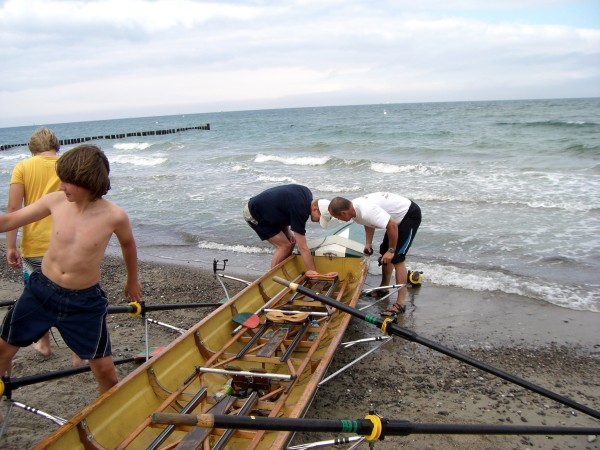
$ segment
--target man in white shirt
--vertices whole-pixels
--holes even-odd
[[[369,255],[373,253],[372,244],[375,229],[385,229],[385,234],[379,250],[381,255],[379,260],[382,267],[382,275],[381,286],[386,286],[390,284],[392,273],[395,269],[396,284],[407,284],[407,269],[405,263],[406,255],[412,243],[421,222],[421,211],[418,205],[409,199],[397,194],[386,192],[377,192],[362,196],[351,201],[341,197],[336,197],[329,203],[329,213],[338,220],[347,221],[352,219],[365,227],[366,241],[364,252]],[[406,309],[405,301],[406,293],[405,287],[398,291],[398,298],[396,303],[388,310],[381,314],[384,316],[393,316],[404,313]],[[383,291],[372,291],[379,294]]]

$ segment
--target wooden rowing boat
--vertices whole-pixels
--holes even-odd
[[[325,279],[307,279],[304,274],[305,268],[299,255],[293,255],[258,279],[189,330],[95,401],[86,407],[38,445],[39,449],[194,449],[198,448],[243,449],[281,449],[292,438],[289,431],[264,431],[208,429],[198,427],[151,425],[152,413],[225,414],[270,417],[300,418],[304,416],[331,361],[351,316],[275,282],[272,277],[279,277],[336,299],[352,307],[356,306],[367,272],[365,260],[354,251],[345,252],[342,247],[361,249],[363,244],[333,236],[320,243],[324,247],[333,245],[335,252],[314,250],[316,266],[319,273],[338,272],[338,277]],[[240,316],[247,317],[249,312],[261,320],[256,328],[237,324]]]

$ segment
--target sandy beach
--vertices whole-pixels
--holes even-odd
[[[596,410],[600,409],[600,314],[570,310],[520,297],[497,293],[483,293],[429,285],[425,274],[423,286],[409,292],[407,314],[398,321],[400,325],[437,344],[461,352]],[[416,343],[395,337],[380,348],[320,388],[306,417],[315,418],[355,419],[364,417],[371,410],[390,419],[424,423],[462,423],[600,427],[598,420]],[[145,301],[150,304],[181,303],[214,303],[224,297],[223,289],[210,269],[181,261],[177,264],[141,261],[140,275]],[[600,449],[599,438],[584,436],[535,436],[411,435],[403,437],[391,436],[375,443],[375,449],[443,449],[462,448],[485,449]],[[66,419],[98,396],[93,375],[85,373],[18,388],[12,394],[12,400]],[[52,422],[19,408],[12,409],[0,447],[9,450],[33,448],[42,438],[58,428]],[[46,359],[30,347],[21,350],[14,361],[13,378],[70,368],[72,354],[55,331],[54,354]],[[113,313],[108,320],[115,360],[135,355],[145,350],[144,329],[141,319]],[[120,258],[107,257],[103,265],[102,286],[108,294],[112,305],[124,305],[126,301],[122,294],[124,271]],[[0,251],[0,301],[15,300],[23,290],[20,273],[7,266],[4,251]],[[213,308],[198,308],[163,312],[149,317],[182,329],[189,328]],[[338,350],[330,369],[331,374],[378,343],[365,343]],[[343,341],[350,341],[380,335],[379,329],[353,318]],[[177,331],[151,324],[148,330],[150,346],[165,345],[178,335]],[[315,434],[296,435],[292,444],[331,439],[339,436]],[[135,362],[117,366],[120,379],[135,368]],[[230,295],[244,286],[235,281],[226,281]],[[385,302],[368,310],[372,312],[385,309]],[[3,400],[0,411],[6,415],[8,401]],[[253,279],[244,273],[229,273],[240,278]],[[366,282],[372,287],[378,283],[374,276]],[[0,308],[0,319],[7,309]]]

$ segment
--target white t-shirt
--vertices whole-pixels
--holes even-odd
[[[410,200],[400,195],[387,192],[376,192],[351,200],[356,213],[355,222],[359,224],[374,228],[386,229],[391,216],[398,224],[402,221],[408,210],[411,204]]]

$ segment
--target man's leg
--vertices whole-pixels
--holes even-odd
[[[279,232],[279,233],[268,240],[275,248],[275,252],[272,258],[271,268],[274,267],[289,256],[290,256],[294,248],[294,244],[288,239],[287,235],[283,232]]]
[[[105,357],[89,360],[89,364],[92,371],[98,382],[99,393],[102,394],[109,390],[113,386],[117,384],[118,380],[115,367],[112,356]]]
[[[394,269],[394,265],[390,263],[381,266],[382,268],[382,273],[381,282],[380,286],[386,286],[391,285],[391,279],[392,273]]]
[[[402,262],[398,263],[393,266],[395,269],[396,284],[406,284],[408,280],[406,264],[403,260]],[[407,292],[407,287],[404,287],[398,290],[398,296],[397,303],[402,306],[405,306],[405,300]]]

